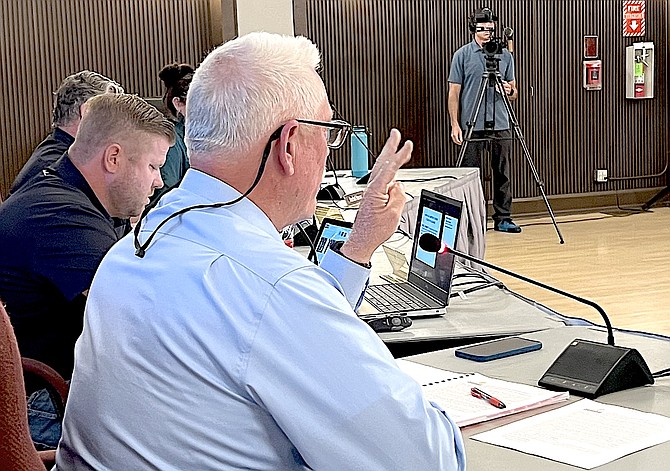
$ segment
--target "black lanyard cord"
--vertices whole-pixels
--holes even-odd
[[[257,174],[252,184],[246,192],[233,200],[225,202],[195,205],[187,207],[173,213],[163,220],[158,225],[150,234],[146,241],[142,244],[140,243],[139,236],[141,229],[141,222],[143,215],[137,223],[134,229],[134,245],[136,249],[135,255],[141,258],[143,258],[147,250],[153,239],[160,229],[170,220],[192,210],[217,208],[234,205],[249,195],[259,182],[263,174],[270,152],[272,142],[280,137],[283,125],[271,135],[267,144],[264,150]]]

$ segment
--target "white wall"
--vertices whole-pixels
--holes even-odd
[[[254,31],[263,31],[290,35],[294,35],[293,18],[293,0],[237,0],[237,10],[238,30],[239,36]]]

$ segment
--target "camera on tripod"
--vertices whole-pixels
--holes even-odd
[[[511,39],[513,34],[512,28],[504,27],[502,36],[492,36],[487,42],[483,44],[483,50],[488,60],[494,60],[496,55],[501,55]],[[475,11],[469,18],[469,28],[472,33],[483,30],[490,31],[492,35],[496,28],[490,29],[481,29],[476,25],[483,23],[497,23],[498,17],[488,8],[482,8]]]
[[[502,54],[503,50],[506,46],[507,41],[500,37],[492,37],[489,41],[483,44],[483,49],[485,53],[488,57],[493,57],[493,56]]]

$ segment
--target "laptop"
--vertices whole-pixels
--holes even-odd
[[[411,317],[436,316],[444,314],[449,301],[455,260],[451,253],[438,254],[425,251],[419,247],[418,240],[425,233],[431,233],[451,247],[455,247],[462,213],[462,203],[446,196],[423,189],[421,193],[408,276],[405,283],[386,283],[368,286],[364,300],[358,311],[360,317],[375,316],[382,314],[406,314]]]

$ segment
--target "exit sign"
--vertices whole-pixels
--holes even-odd
[[[623,0],[623,36],[644,36],[646,28],[646,9],[645,0]]]

